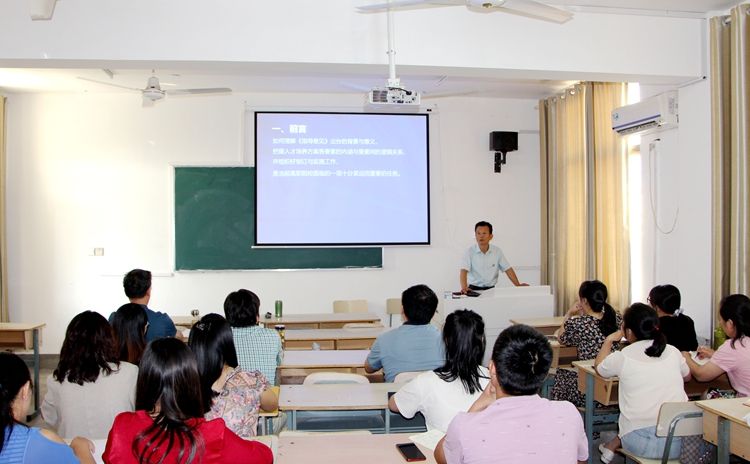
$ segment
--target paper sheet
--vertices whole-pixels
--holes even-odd
[[[416,443],[424,446],[434,451],[439,441],[445,436],[445,432],[434,429],[433,430],[419,434],[415,435],[409,437],[409,439]]]
[[[697,351],[692,351],[690,352],[692,360],[696,362],[697,364],[702,365],[706,364],[710,359],[709,358],[699,359],[697,355]]]

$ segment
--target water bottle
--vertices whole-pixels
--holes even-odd
[[[277,318],[281,318],[283,314],[283,304],[281,300],[276,300],[275,303],[275,315]]]

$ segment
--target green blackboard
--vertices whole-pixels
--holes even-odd
[[[253,248],[255,231],[254,216],[255,200],[255,188],[254,167],[174,167],[175,203],[175,270],[231,270],[360,268],[365,267],[382,268],[382,248]]]

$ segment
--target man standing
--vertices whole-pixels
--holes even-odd
[[[389,331],[379,336],[375,341],[365,363],[366,372],[373,373],[382,367],[386,382],[393,382],[396,375],[403,372],[431,370],[443,366],[445,362],[444,346],[441,331],[429,324],[437,309],[438,299],[435,293],[425,285],[416,285],[405,290],[402,295],[402,315],[405,321],[403,325],[394,330]]]
[[[477,243],[468,249],[464,254],[460,276],[461,291],[465,294],[470,290],[486,290],[492,288],[496,285],[500,271],[504,272],[515,286],[529,286],[525,283],[520,283],[513,269],[509,264],[503,254],[501,249],[489,243],[493,237],[493,229],[491,224],[485,221],[480,221],[475,226],[475,236]]]
[[[125,293],[131,303],[138,304],[144,308],[147,314],[148,322],[145,338],[146,344],[155,338],[172,337],[182,340],[184,339],[182,333],[177,330],[172,320],[167,314],[151,310],[147,306],[150,300],[152,285],[152,275],[150,271],[135,269],[125,275],[123,281],[123,285]],[[114,314],[113,312],[109,318],[111,324]]]
[[[544,335],[527,325],[513,325],[503,331],[496,340],[489,365],[490,383],[468,412],[459,412],[449,425],[446,435],[436,446],[434,456],[439,464],[490,463],[520,463],[529,464],[582,462],[588,460],[588,443],[580,413],[572,403],[564,401],[551,401],[539,397],[537,393],[548,374],[553,355],[549,342]]]

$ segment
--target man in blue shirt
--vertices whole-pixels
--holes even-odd
[[[402,295],[402,315],[405,321],[403,325],[394,330],[389,331],[379,336],[375,341],[365,363],[365,372],[372,373],[382,368],[386,382],[393,382],[396,375],[402,372],[433,370],[444,365],[445,361],[444,347],[441,331],[429,324],[437,309],[438,299],[435,293],[425,285],[416,285],[405,290]]]
[[[485,221],[480,221],[475,226],[475,236],[477,243],[468,249],[464,255],[460,275],[461,291],[465,294],[469,290],[486,290],[492,288],[496,285],[500,271],[504,272],[515,286],[529,286],[525,283],[520,283],[514,271],[505,258],[500,248],[489,244],[493,237],[492,233],[493,229],[491,224]]]
[[[131,303],[138,304],[144,308],[147,314],[148,320],[148,324],[145,336],[146,344],[154,339],[166,337],[173,337],[182,340],[184,339],[182,333],[177,330],[172,320],[167,314],[151,310],[147,306],[150,300],[152,275],[150,271],[135,269],[126,274],[123,280],[123,285],[125,293]],[[112,323],[114,313],[112,313],[109,318],[110,323]]]

